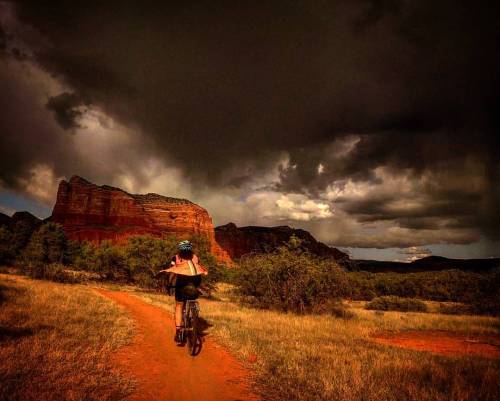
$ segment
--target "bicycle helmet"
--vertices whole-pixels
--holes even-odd
[[[193,247],[189,240],[182,240],[178,245],[178,250],[181,252],[189,252],[193,250]]]

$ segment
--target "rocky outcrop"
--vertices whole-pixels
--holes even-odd
[[[210,242],[212,253],[220,260],[229,260],[228,255],[216,244],[212,220],[207,211],[201,207],[187,200],[168,197],[155,194],[138,195],[128,193],[118,188],[105,185],[98,186],[78,176],[74,176],[68,181],[62,181],[59,185],[57,200],[52,213],[51,220],[62,225],[68,238],[75,240],[86,240],[97,242],[104,240],[110,240],[116,242],[123,242],[130,236],[147,234],[157,236],[172,235],[180,237],[187,237],[193,235],[205,236]]]
[[[237,259],[246,254],[254,252],[261,253],[272,252],[278,247],[289,241],[292,234],[302,240],[302,246],[312,253],[318,256],[332,258],[342,263],[349,261],[349,257],[346,253],[317,241],[309,232],[301,229],[294,229],[288,226],[266,227],[254,226],[238,227],[233,223],[229,223],[215,228],[215,237],[217,242],[233,259]]]

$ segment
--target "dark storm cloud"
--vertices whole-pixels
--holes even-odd
[[[84,112],[81,108],[84,103],[80,97],[73,93],[64,92],[49,99],[46,106],[49,110],[53,111],[56,121],[60,124],[63,129],[68,130],[79,127],[78,119],[82,116]]]
[[[436,227],[437,218],[453,218],[459,216],[463,218],[474,215],[477,210],[476,206],[480,199],[480,194],[469,194],[457,193],[455,200],[452,196],[447,197],[429,196],[425,203],[416,208],[398,209],[391,208],[391,204],[394,200],[412,202],[412,197],[406,199],[396,194],[385,194],[379,197],[374,197],[357,201],[351,201],[346,202],[340,198],[336,201],[342,209],[350,214],[358,216],[360,221],[365,222],[373,222],[387,220],[396,220],[400,222],[401,226],[411,228],[425,228]],[[419,196],[413,192],[412,196]]]
[[[182,5],[167,2],[149,7],[136,2],[72,3],[54,1],[47,5],[37,2],[19,7],[20,17],[44,33],[52,45],[36,54],[42,65],[61,76],[92,100],[113,113],[140,123],[168,153],[175,154],[171,149],[188,148],[196,157],[178,160],[199,171],[209,171],[212,178],[229,162],[244,157],[255,159],[255,151],[263,148],[287,150],[331,139],[346,132],[367,132],[394,131],[402,135],[433,131],[441,127],[454,128],[483,108],[483,99],[496,73],[492,64],[494,39],[487,36],[492,20],[487,11],[454,2],[361,2],[309,3],[271,2],[265,6],[225,3],[188,2]],[[211,146],[210,163],[206,163],[205,146]]]
[[[224,184],[243,188],[246,181],[264,171],[285,151],[291,156],[288,167],[282,167],[278,190],[318,195],[334,181],[351,180],[376,185],[381,179],[373,172],[378,166],[397,174],[404,172],[416,180],[430,172],[444,172],[451,179],[464,171],[460,168],[471,158],[482,163],[485,183],[474,195],[425,187],[428,204],[418,210],[395,210],[386,206],[392,201],[405,199],[396,193],[362,200],[340,200],[339,208],[362,221],[396,220],[402,227],[435,229],[437,223],[428,217],[448,219],[447,224],[478,226],[492,237],[499,238],[499,161],[498,118],[494,105],[497,95],[496,19],[487,4],[456,1],[364,1],[234,2],[89,2],[21,2],[15,6],[18,19],[41,34],[45,41],[33,47],[36,62],[79,95],[62,94],[47,103],[63,129],[76,126],[81,98],[90,106],[98,107],[125,125],[138,127],[143,136],[154,143],[157,152],[181,168],[192,181],[217,187]],[[338,146],[352,135],[360,139],[344,154],[337,154]],[[2,179],[14,178],[22,166],[22,159],[16,168],[5,163]]]

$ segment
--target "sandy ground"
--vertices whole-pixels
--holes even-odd
[[[184,401],[217,401],[256,400],[260,399],[249,389],[250,375],[227,350],[205,336],[201,353],[195,357],[189,356],[184,347],[179,347],[173,342],[174,328],[172,317],[165,310],[147,303],[128,293],[98,289],[100,294],[113,300],[128,311],[136,322],[136,335],[131,344],[120,349],[115,356],[116,366],[126,374],[134,378],[137,383],[136,391],[127,399],[137,401],[153,400]]]
[[[372,340],[377,343],[396,346],[421,351],[426,351],[446,355],[473,355],[491,358],[500,358],[500,337],[495,335],[483,336],[474,335],[470,336],[458,333],[436,330],[427,330],[423,331],[410,331],[394,333],[386,332],[378,333],[373,336]]]

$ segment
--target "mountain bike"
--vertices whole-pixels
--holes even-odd
[[[199,315],[200,309],[198,301],[195,299],[188,299],[183,302],[182,319],[182,325],[180,329],[181,345],[187,345],[187,350],[189,355],[194,356],[198,355],[201,351],[202,346],[202,342],[200,334]],[[169,284],[166,288],[170,291],[175,289],[176,287]],[[199,289],[197,293],[201,293]]]
[[[186,300],[183,304],[183,315],[182,313],[183,326],[181,329],[181,339],[183,344],[187,343],[187,350],[189,355],[196,356],[201,350],[201,338],[199,335],[199,304],[197,300]]]

